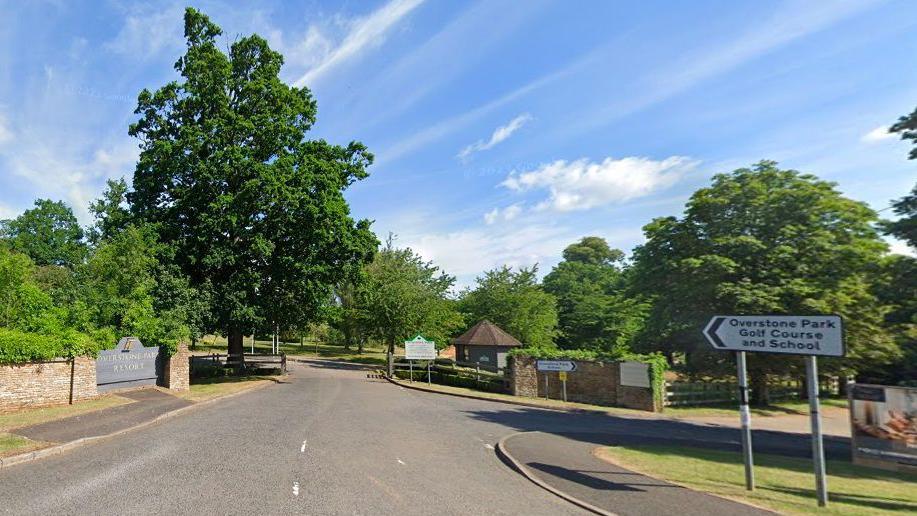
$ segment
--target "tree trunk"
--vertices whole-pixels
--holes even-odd
[[[751,404],[757,406],[766,406],[770,404],[770,399],[767,378],[767,374],[760,373],[755,375],[751,379],[752,386],[751,393]]]
[[[241,330],[236,328],[231,328],[228,332],[228,354],[233,355],[240,355],[244,353],[244,348],[243,335]]]

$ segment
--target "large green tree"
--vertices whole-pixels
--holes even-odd
[[[86,253],[86,247],[83,241],[84,234],[70,207],[61,201],[52,201],[48,199],[37,199],[34,204],[34,208],[27,210],[15,219],[3,222],[4,232],[12,248],[29,256],[34,263],[40,266],[63,266],[71,268],[82,262]]]
[[[893,221],[887,221],[883,222],[883,228],[887,234],[891,235],[904,241],[912,248],[917,250],[917,184],[912,191],[907,195],[893,202],[891,206],[895,213],[899,218]]]
[[[128,187],[125,179],[121,178],[117,180],[109,179],[105,190],[100,198],[90,203],[89,208],[95,222],[89,227],[87,232],[88,240],[94,245],[98,245],[102,242],[112,238],[127,227],[131,221],[130,213],[127,207],[127,197]]]
[[[599,237],[586,237],[567,247],[563,252],[564,259],[543,279],[544,289],[557,298],[559,328],[558,345],[567,349],[587,349],[609,353],[627,353],[634,336],[641,328],[646,307],[637,297],[629,295],[626,279],[622,264],[624,255],[620,250],[610,248],[605,240]]]
[[[189,7],[185,14],[186,53],[174,65],[181,78],[153,92],[141,91],[135,113],[140,117],[128,133],[140,139],[141,154],[128,198],[133,216],[156,226],[160,239],[175,249],[175,262],[197,288],[210,288],[214,323],[227,331],[230,353],[242,353],[242,332],[271,323],[284,327],[300,327],[316,316],[331,297],[332,287],[372,257],[377,242],[366,220],[353,221],[342,192],[355,181],[365,178],[372,156],[362,144],[353,142],[345,147],[305,139],[316,118],[316,104],[308,89],[287,86],[278,76],[284,59],[257,35],[235,39],[225,54],[217,42],[222,30],[205,15]]]
[[[504,266],[486,272],[478,278],[474,288],[463,292],[460,301],[461,310],[467,315],[470,323],[485,319],[490,320],[518,339],[526,346],[553,347],[557,331],[558,317],[555,298],[544,290],[537,280],[537,266],[529,267],[522,267],[514,271],[511,267]]]
[[[715,176],[712,185],[692,194],[683,218],[668,217],[656,219],[643,228],[648,242],[635,249],[635,292],[650,296],[653,302],[645,330],[639,339],[644,351],[687,352],[689,369],[700,374],[730,374],[731,355],[713,352],[701,336],[703,326],[713,314],[813,314],[836,313],[844,316],[848,354],[847,360],[823,360],[824,371],[854,371],[865,366],[886,363],[897,355],[897,347],[883,326],[885,309],[872,293],[868,276],[871,265],[879,261],[887,248],[874,227],[878,215],[864,204],[841,196],[834,184],[791,170],[780,170],[775,162],[763,161],[754,166]],[[766,382],[769,375],[799,374],[800,360],[753,353],[749,362],[756,401],[767,402]]]
[[[461,327],[462,319],[449,295],[456,280],[408,248],[396,248],[390,236],[385,245],[376,255],[373,261],[365,267],[365,276],[351,295],[355,298],[348,301],[342,316],[353,318],[342,323],[369,330],[372,336],[387,345],[389,352],[394,352],[394,345],[419,333],[441,345],[445,345],[449,336]]]

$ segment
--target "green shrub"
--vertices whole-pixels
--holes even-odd
[[[0,363],[17,363],[33,361],[49,360],[57,358],[67,358],[77,356],[95,356],[101,347],[93,337],[73,330],[64,330],[59,333],[52,335],[25,332],[12,329],[0,328]]]

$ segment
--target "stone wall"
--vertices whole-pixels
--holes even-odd
[[[87,357],[78,357],[74,361],[63,359],[50,361],[19,364],[0,364],[0,410],[7,410],[25,407],[65,403],[97,397],[95,360]]]
[[[184,391],[190,389],[190,354],[186,344],[180,343],[175,353],[167,359],[163,360],[163,369],[161,377],[161,385],[171,390],[180,391]]]
[[[576,371],[567,374],[567,401],[609,406],[618,406],[656,412],[663,409],[654,399],[652,389],[620,385],[619,362],[600,362],[576,361]],[[545,397],[546,391],[550,399],[563,399],[563,386],[557,372],[537,372],[536,367],[536,359],[517,356],[512,358],[510,366],[510,375],[511,393],[518,396],[535,397]],[[547,389],[544,383],[547,375]]]

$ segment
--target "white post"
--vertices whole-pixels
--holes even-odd
[[[432,367],[432,361],[431,361],[429,362],[428,363],[428,385],[432,385],[431,375]]]
[[[413,360],[409,360],[410,379],[411,382],[413,382]]]
[[[562,380],[563,402],[567,402],[567,395],[566,384],[566,380]]]
[[[545,372],[545,396],[546,400],[549,399],[549,393],[548,389],[549,387],[549,379],[548,374],[549,373]]]
[[[737,362],[740,404],[740,415],[742,442],[743,458],[745,473],[746,490],[754,491],[755,484],[753,466],[753,459],[751,433],[751,421],[749,405],[747,372],[746,367],[746,354],[743,350],[736,353],[737,357]]]
[[[817,360],[815,356],[806,356],[807,382],[810,412],[812,439],[812,449],[816,482],[816,494],[819,507],[827,506],[827,487],[823,441],[819,408],[819,391],[817,365]]]
[[[253,331],[253,332],[251,344],[251,353],[254,354],[255,352],[255,344],[256,332],[254,328]]]

